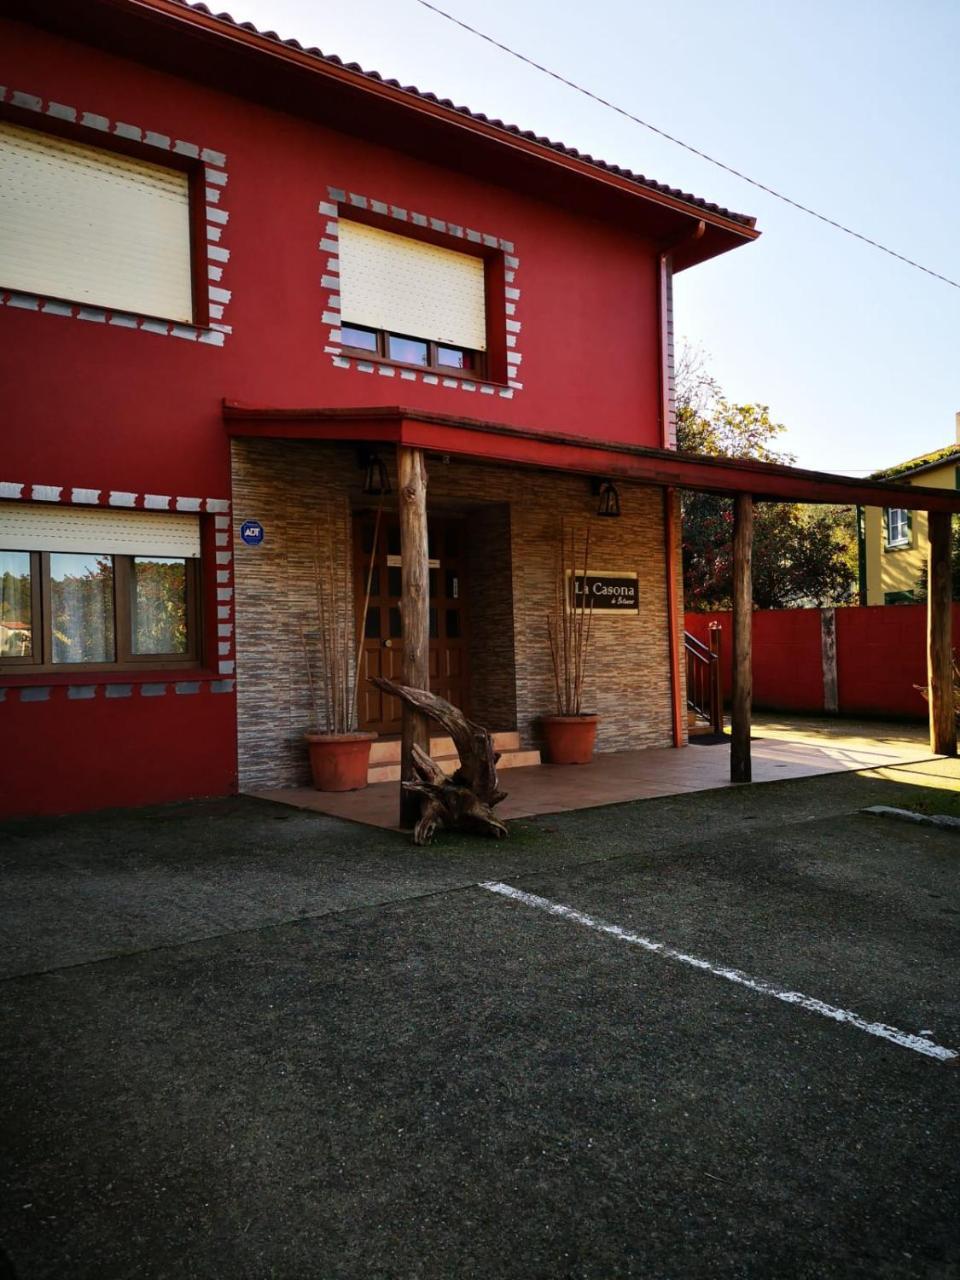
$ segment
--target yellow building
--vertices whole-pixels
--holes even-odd
[[[908,603],[918,598],[918,588],[926,563],[928,544],[926,511],[911,512],[901,508],[881,508],[868,507],[859,510],[861,601],[869,605]],[[875,473],[873,479],[893,480],[930,487],[960,489],[960,412],[957,416],[957,443]]]

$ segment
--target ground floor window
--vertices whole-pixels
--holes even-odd
[[[173,540],[162,526],[156,537],[158,554],[149,554],[151,527],[134,528],[134,536],[144,543],[143,554],[122,554],[116,548],[130,532],[102,518],[105,550],[43,549],[43,545],[77,543],[77,529],[64,515],[60,522],[36,520],[32,530],[29,517],[11,522],[7,531],[0,517],[0,668],[19,671],[117,667],[190,666],[200,664],[199,539],[195,520],[191,531],[176,525]],[[9,542],[23,542],[26,528],[39,539],[39,549],[3,546],[5,531]],[[182,550],[189,554],[168,554]]]

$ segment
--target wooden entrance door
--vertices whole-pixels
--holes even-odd
[[[382,516],[377,547],[373,546],[375,519],[372,512],[357,515],[354,528],[354,570],[358,632],[362,615],[365,591],[372,558],[373,568],[370,599],[361,654],[362,670],[358,702],[359,728],[384,734],[400,734],[402,725],[402,704],[369,684],[369,677],[378,674],[397,681],[402,680],[401,567],[399,522],[395,516]],[[462,518],[428,518],[430,615],[429,664],[431,690],[468,712],[467,634],[463,566],[465,544]]]

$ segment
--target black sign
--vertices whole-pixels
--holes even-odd
[[[638,580],[636,574],[605,574],[588,572],[586,576],[578,573],[573,579],[572,602],[575,606],[596,611],[609,611],[639,613],[639,601]]]

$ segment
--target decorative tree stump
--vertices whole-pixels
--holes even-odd
[[[461,711],[442,698],[425,690],[397,684],[385,677],[372,677],[370,681],[382,690],[399,699],[413,710],[435,721],[454,740],[461,762],[456,773],[449,777],[419,744],[413,744],[413,760],[416,778],[401,783],[405,793],[420,800],[420,816],[414,827],[413,839],[416,845],[428,845],[438,829],[461,830],[500,839],[508,835],[506,826],[495,817],[492,809],[507,796],[499,787],[496,766],[499,754],[494,752],[491,736],[487,730],[467,720]]]

